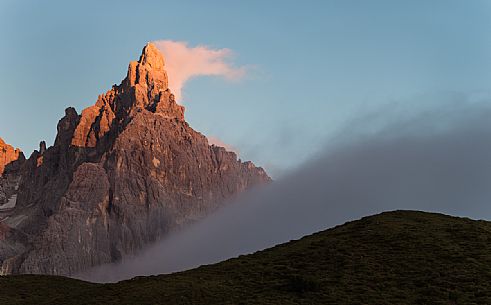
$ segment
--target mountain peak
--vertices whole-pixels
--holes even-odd
[[[148,95],[150,99],[161,91],[164,91],[168,89],[168,78],[164,67],[165,63],[163,55],[153,43],[149,42],[143,49],[139,60],[130,62],[125,84],[131,87],[135,86],[144,87],[149,91]]]
[[[145,66],[149,66],[151,68],[155,70],[164,70],[165,63],[163,55],[153,43],[149,42],[143,49],[139,61],[139,63]]]
[[[70,128],[66,129],[73,133],[71,144],[78,147],[96,147],[97,143],[110,131],[114,131],[113,136],[121,131],[128,122],[141,111],[145,110],[167,118],[184,121],[184,107],[176,103],[174,96],[168,87],[168,78],[164,66],[164,58],[162,54],[154,44],[149,42],[143,49],[139,60],[130,62],[127,75],[120,85],[116,85],[110,90],[99,96],[95,104],[83,110],[79,118],[72,120],[61,120],[76,123],[74,131]]]
[[[184,118],[184,107],[177,104],[168,86],[163,56],[153,44],[149,43],[143,49],[140,60],[130,62],[128,74],[120,85],[115,85],[104,94],[99,95],[95,104],[86,108],[79,114],[72,108],[66,108],[64,117],[58,123],[55,144],[46,150],[44,142],[22,167],[17,181],[22,181],[10,194],[17,194],[15,208],[7,215],[16,222],[0,222],[0,275],[10,273],[33,273],[74,274],[96,265],[117,261],[126,255],[132,255],[152,241],[158,240],[171,230],[201,218],[227,202],[237,194],[256,185],[268,183],[270,179],[263,169],[237,159],[237,155],[222,148],[210,146],[205,136],[191,128]]]

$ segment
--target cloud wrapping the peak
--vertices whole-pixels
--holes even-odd
[[[360,124],[352,124],[343,131],[338,140],[330,140],[322,151],[301,167],[267,186],[241,195],[232,202],[201,221],[168,235],[133,258],[127,258],[119,263],[100,266],[78,277],[88,280],[105,282],[127,279],[137,275],[147,275],[180,271],[250,253],[364,216],[389,210],[406,209],[430,211],[477,218],[491,219],[491,122],[491,102],[481,103],[447,102],[445,106],[426,110],[402,119],[398,116],[390,115],[390,109],[359,118]],[[383,118],[386,123],[371,130],[367,130]]]
[[[199,45],[195,47],[188,46],[187,42],[167,40],[159,40],[153,42],[165,56],[165,64],[169,79],[169,87],[174,94],[178,102],[181,102],[182,96],[182,91],[185,84],[189,79],[199,76],[220,76],[230,80],[237,80],[244,76],[246,71],[245,67],[235,67],[230,64],[229,61],[233,53],[230,49],[223,48],[221,49],[213,49],[203,45]]]

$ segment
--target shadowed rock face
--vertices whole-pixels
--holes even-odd
[[[59,122],[55,144],[47,149],[41,144],[40,150],[33,153],[24,165],[15,210],[0,222],[0,257],[1,273],[38,273],[70,275],[99,264],[116,261],[125,255],[133,254],[147,244],[161,237],[170,230],[200,218],[217,208],[227,199],[255,185],[271,181],[263,169],[256,167],[250,162],[242,163],[235,154],[220,147],[209,145],[206,137],[192,129],[184,120],[184,107],[177,104],[168,88],[168,81],[162,55],[153,44],[147,44],[138,62],[130,62],[127,76],[120,84],[99,97],[96,104],[83,110],[79,116],[74,108],[67,108],[65,116]]]

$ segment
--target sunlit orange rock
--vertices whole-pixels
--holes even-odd
[[[15,161],[20,158],[18,157],[23,157],[23,155],[20,149],[14,147],[8,144],[7,145],[1,137],[0,139],[0,176],[2,175],[6,166],[14,161]]]
[[[100,264],[116,261],[127,255],[131,255],[146,245],[166,235],[169,231],[197,220],[212,212],[242,191],[271,181],[265,171],[250,162],[241,162],[235,153],[218,146],[210,145],[205,136],[191,128],[184,118],[184,107],[177,104],[169,88],[164,58],[155,46],[150,43],[145,46],[138,61],[131,62],[125,79],[98,98],[95,104],[83,110],[80,115],[72,108],[67,108],[57,127],[58,132],[53,146],[34,152],[25,164],[18,193],[16,211],[11,217],[10,237],[0,240],[0,273],[36,273],[70,275]],[[22,232],[23,240],[16,239],[14,232]]]

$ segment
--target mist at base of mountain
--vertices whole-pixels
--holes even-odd
[[[393,211],[367,217],[249,255],[240,256],[217,264],[202,266],[192,270],[167,275],[140,277],[113,284],[96,284],[63,277],[32,275],[25,275],[0,277],[0,303],[5,304],[340,304],[491,304],[491,222],[416,211]]]

